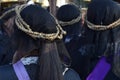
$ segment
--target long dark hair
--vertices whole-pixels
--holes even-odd
[[[26,53],[30,53],[32,51],[37,50],[38,52],[39,59],[38,62],[39,67],[38,67],[35,80],[63,80],[62,70],[62,64],[66,63],[61,56],[62,55],[64,55],[67,59],[71,59],[70,58],[64,46],[64,44],[62,44],[62,41],[58,39],[51,41],[40,38],[33,38],[29,36],[24,32],[18,29],[15,23],[14,29],[14,33],[12,37],[14,46],[16,46],[16,50],[22,52],[21,54],[17,54],[23,56],[28,55],[30,55]],[[54,18],[50,15],[50,13],[45,10],[41,7],[37,5],[31,5],[22,10],[20,14],[23,19],[30,27],[33,31],[47,33],[55,33],[57,31],[56,27],[57,25]],[[59,49],[62,48],[62,51]],[[18,59],[17,59],[18,61],[21,57]],[[18,57],[20,56],[15,56]]]
[[[11,33],[12,29],[12,25],[14,21],[13,17],[15,16],[15,11],[11,9],[15,8],[14,7],[11,7],[7,8],[3,11],[1,16],[0,17],[0,39],[1,41],[0,46],[0,50],[1,52],[0,53],[2,57],[1,56],[0,62],[1,60],[0,65],[2,64],[3,65],[8,64],[12,62],[12,60],[14,53],[14,48],[12,47],[11,40],[7,31],[10,30]]]

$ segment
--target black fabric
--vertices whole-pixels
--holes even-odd
[[[77,18],[80,14],[81,15],[80,11],[78,6],[71,4],[67,4],[62,6],[58,9],[57,14],[56,16],[58,20],[65,22],[67,22]],[[78,35],[80,33],[81,29],[81,22],[79,21],[71,25],[62,26],[62,27],[67,33],[67,35],[65,36]]]
[[[5,34],[4,35],[1,31],[0,38],[0,65],[3,65],[11,63],[13,56],[14,50],[12,46],[10,38]]]
[[[87,71],[88,69],[86,76],[93,70],[98,61],[102,55],[107,54],[107,59],[112,56],[113,59],[114,57],[113,55],[117,52],[118,52],[117,50],[119,46],[116,46],[116,44],[119,44],[120,28],[118,25],[116,28],[115,28],[107,30],[101,31],[92,30],[88,28],[86,24],[85,25],[85,31],[84,35],[86,40],[85,43],[87,43],[83,46],[85,46],[85,54],[88,54],[89,58],[87,59],[88,63],[86,66],[87,66]],[[113,0],[93,0],[89,5],[87,13],[87,17],[88,21],[92,22],[94,24],[99,25],[103,24],[101,25],[108,25],[112,23],[120,18],[119,13],[120,15],[120,9],[117,3],[112,1]],[[109,62],[112,66],[111,70],[110,71],[105,78],[105,80],[120,80],[113,72],[113,60],[109,61]],[[88,46],[89,44],[89,48]]]
[[[0,80],[18,80],[18,79],[13,69],[12,65],[4,65],[6,66],[1,66],[0,69]],[[28,66],[26,65],[25,67],[29,75],[31,80],[37,80],[35,77],[37,76],[35,75],[37,70],[37,65],[36,64],[32,64]],[[64,76],[64,80],[80,80],[80,77],[79,76],[74,70],[70,69],[67,71],[66,72]],[[47,78],[47,73],[46,76]]]
[[[83,75],[84,73],[83,69],[84,70],[86,70],[82,68],[86,67],[83,65],[87,63],[82,63],[85,61],[85,57],[83,55],[85,54],[81,54],[81,51],[79,51],[80,48],[84,42],[83,39],[84,39],[82,35],[82,30],[81,21],[79,21],[71,25],[63,26],[61,27],[68,33],[64,36],[64,40],[63,38],[66,47],[68,51],[72,61],[71,66],[71,68],[78,72],[81,78],[85,75]],[[70,21],[77,18],[80,14],[81,15],[79,8],[75,5],[71,4],[67,4],[62,6],[58,9],[57,14],[57,19],[64,22],[65,21]]]
[[[15,75],[15,71],[14,73],[12,65],[7,65],[3,66],[0,66],[0,80],[17,80],[17,77]]]
[[[84,44],[84,40],[85,40],[84,36],[81,35],[83,34],[78,34],[80,35],[73,35],[68,37],[67,35],[65,39],[69,38],[68,39],[68,40],[69,41],[65,40],[64,39],[66,47],[70,55],[72,60],[71,67],[72,68],[77,72],[78,72],[82,80],[83,79],[84,79],[86,72],[87,71],[86,66],[88,62],[87,59],[89,56],[86,55],[89,55],[85,53],[86,49],[85,51]]]

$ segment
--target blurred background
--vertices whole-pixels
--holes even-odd
[[[56,3],[57,6],[60,7],[62,5],[73,2],[74,3],[78,5],[80,7],[87,7],[88,3],[89,5],[90,0],[57,0]],[[0,5],[3,7],[8,7],[17,3],[19,4],[22,3],[26,2],[28,0],[0,0]],[[32,0],[35,2],[43,6],[49,6],[48,0]]]

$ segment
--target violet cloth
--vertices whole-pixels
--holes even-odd
[[[106,60],[105,56],[101,57],[101,58],[94,69],[88,76],[86,80],[104,80],[105,77],[109,71],[111,67],[111,66]]]
[[[30,78],[22,62],[20,61],[16,62],[18,63],[13,64],[13,67],[16,74],[19,80],[30,80]]]

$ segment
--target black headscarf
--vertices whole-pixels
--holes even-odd
[[[120,46],[118,45],[116,45],[116,43],[119,44],[120,38],[119,40],[120,32],[120,27],[118,26],[114,27],[116,28],[101,31],[93,30],[92,30],[87,27],[86,28],[86,33],[84,33],[88,35],[85,35],[87,40],[88,44],[91,44],[92,46],[92,47],[89,52],[89,55],[95,58],[95,57],[102,56],[102,55],[107,54],[107,56],[114,56],[112,55],[116,56],[116,53],[118,53],[120,49]],[[112,23],[120,18],[120,9],[117,4],[117,3],[111,0],[94,0],[89,4],[87,14],[87,20],[96,25],[108,25]],[[116,64],[119,64],[120,60],[120,57],[118,58],[117,59],[118,62],[114,62],[115,60],[117,58],[113,58],[115,59],[109,62],[113,62]],[[120,68],[120,67],[119,65],[119,68],[115,68],[118,69]]]
[[[56,14],[58,20],[60,21],[67,22],[77,18],[77,17],[81,15],[79,7],[73,4],[66,4],[68,5],[64,5],[59,8],[57,12],[57,16]],[[81,25],[80,21],[77,22],[71,25],[62,26],[62,27],[66,32],[67,30],[67,35],[65,36],[75,35],[79,35],[81,27]]]
[[[66,48],[65,48],[63,43],[62,40],[61,40],[57,38],[55,40],[51,40],[43,38],[39,37],[41,38],[31,37],[28,32],[27,34],[24,30],[19,29],[17,23],[13,26],[14,30],[12,37],[14,46],[16,47],[16,51],[18,51],[23,52],[19,54],[15,57],[19,57],[19,55],[28,56],[26,55],[33,56],[35,54],[31,52],[36,50],[38,51],[37,54],[38,54],[37,57],[39,57],[38,63],[36,63],[40,66],[37,69],[36,77],[35,75],[36,80],[63,80],[62,69],[62,64],[65,64],[64,57],[69,58],[67,54]],[[25,7],[20,13],[21,16],[24,22],[28,24],[31,30],[34,32],[42,33],[46,34],[55,33],[57,32],[57,27],[58,27],[54,17],[46,10],[40,6],[38,5],[27,5],[29,6],[25,6]],[[17,20],[16,17],[15,20]],[[47,78],[46,76],[47,73]],[[19,16],[18,14],[17,16]],[[33,55],[31,55],[32,53]],[[17,10],[16,11],[17,13]]]
[[[82,45],[84,42],[82,34],[82,29],[83,29],[81,25],[81,18],[80,20],[76,22],[73,24],[68,25],[64,26],[61,25],[62,27],[67,33],[63,40],[64,40],[66,47],[70,55],[72,60],[71,67],[78,72],[82,79],[84,80],[83,76],[84,77],[85,77],[84,73],[86,74],[85,70],[86,70],[84,65],[87,63],[83,64],[83,61],[86,62],[85,59],[86,59],[83,55],[85,54],[81,54],[81,50],[80,52],[79,49]],[[77,6],[73,4],[68,4],[61,6],[58,10],[57,15],[57,19],[60,21],[65,22],[69,22],[81,16],[82,17],[81,15],[80,8]]]

